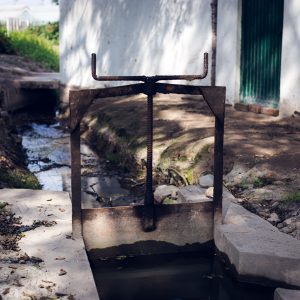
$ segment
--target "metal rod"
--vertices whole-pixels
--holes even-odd
[[[154,95],[150,94],[147,97],[147,160],[146,167],[147,165],[146,182],[146,191],[144,203],[147,206],[152,206],[154,201],[153,198],[153,182],[152,178],[153,158],[153,96]]]
[[[217,46],[216,48],[217,42],[217,20],[218,4],[218,0],[212,0],[211,7],[211,16],[212,36],[212,45],[211,64],[211,85],[214,86],[215,86],[216,82],[216,60]]]
[[[95,80],[100,81],[141,81],[145,82],[149,80],[149,78],[152,82],[156,82],[162,80],[186,80],[190,81],[199,79],[203,79],[207,76],[208,72],[208,53],[204,53],[204,62],[203,73],[200,75],[157,75],[149,77],[143,75],[141,76],[98,76],[96,72],[96,61],[97,63],[96,54],[92,52],[91,57],[91,66],[92,76]]]
[[[81,167],[80,144],[80,123],[71,133],[70,139],[71,145],[71,188],[72,198],[71,196],[72,202],[72,233],[74,239],[82,237],[82,227],[81,204]]]
[[[217,225],[222,224],[222,204],[223,182],[223,154],[224,132],[224,119],[222,120],[216,117],[215,118],[215,134],[214,157],[214,192],[213,196],[214,202],[214,224]]]

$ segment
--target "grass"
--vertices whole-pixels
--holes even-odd
[[[58,50],[52,42],[41,36],[37,36],[33,34],[29,31],[22,31],[18,32],[13,32],[9,34],[9,39],[14,50],[18,55],[26,57],[36,61],[42,64],[46,68],[50,69],[54,71],[59,71],[59,55]]]
[[[9,188],[14,188],[35,189],[41,189],[41,186],[37,179],[34,175],[27,171],[15,170],[12,171],[8,170],[1,170],[0,173],[0,181],[4,183]]]
[[[300,204],[300,191],[295,191],[297,192],[294,192],[290,194],[285,197],[284,202],[287,204],[299,202]]]

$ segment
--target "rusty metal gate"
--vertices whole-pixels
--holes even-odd
[[[214,172],[214,192],[213,196],[214,216],[214,220],[215,224],[221,222],[222,212],[222,193],[223,159],[224,119],[226,87],[183,85],[179,84],[161,83],[158,81],[185,80],[189,81],[206,78],[208,71],[208,54],[204,53],[204,70],[202,75],[163,75],[147,77],[148,76],[98,76],[96,73],[96,55],[92,54],[91,60],[92,72],[92,77],[98,81],[136,81],[140,83],[107,88],[95,89],[72,90],[69,95],[70,115],[70,121],[69,125],[71,134],[71,164],[72,174],[71,178],[72,184],[72,225],[73,235],[75,238],[82,235],[81,183],[80,131],[80,123],[85,113],[94,100],[109,97],[114,97],[134,95],[141,93],[147,95],[147,158],[146,189],[144,201],[141,217],[142,227],[145,232],[150,232],[156,229],[155,217],[157,208],[154,204],[152,180],[152,156],[153,134],[153,96],[157,93],[168,94],[172,93],[177,94],[202,95],[209,107],[215,118]]]

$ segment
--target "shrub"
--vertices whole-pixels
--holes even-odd
[[[48,24],[42,25],[37,25],[29,27],[28,31],[34,35],[44,38],[52,42],[53,44],[58,45],[59,41],[59,23],[57,22],[49,22]]]
[[[1,27],[0,28],[0,53],[3,54],[15,54],[15,52],[13,46],[9,37],[7,34],[6,30]]]

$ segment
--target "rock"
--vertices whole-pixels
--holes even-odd
[[[278,214],[273,212],[267,220],[268,221],[272,224],[274,225],[278,223],[279,221],[280,223],[280,220]]]
[[[209,201],[209,199],[205,196],[205,192],[206,190],[197,185],[190,185],[180,188],[178,191],[178,203],[197,202],[202,202]]]
[[[214,183],[214,179],[213,175],[209,174],[202,176],[199,178],[199,185],[203,188],[205,188],[212,187]]]
[[[277,208],[275,207],[279,206],[279,202],[277,201],[276,201],[275,202],[271,204],[272,209],[273,208]]]
[[[282,228],[281,231],[287,234],[289,234],[293,232],[296,228],[295,226],[291,226],[290,224],[290,226]]]
[[[58,276],[62,276],[68,273],[63,269],[60,269]]]
[[[175,186],[171,185],[160,185],[162,186],[158,186],[155,190],[154,195],[155,202],[160,203],[162,203],[165,198],[169,196],[176,197],[176,193],[178,192],[179,188]]]
[[[171,198],[168,197],[163,200],[163,204],[169,205],[173,204],[177,204],[179,202]]]
[[[293,217],[291,218],[289,218],[285,220],[284,220],[283,224],[284,222],[284,225],[288,226],[295,222],[297,220]]]
[[[282,223],[278,223],[277,226],[278,229],[282,229],[284,226],[284,224]]]
[[[209,187],[206,191],[205,193],[206,197],[211,198],[213,198],[214,188],[215,187]]]

